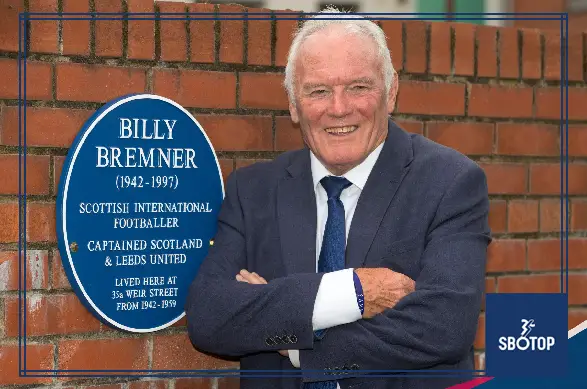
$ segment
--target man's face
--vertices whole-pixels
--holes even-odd
[[[385,94],[384,78],[382,65],[376,51],[376,44],[367,36],[345,33],[341,26],[334,26],[313,34],[302,44],[296,60],[294,86],[295,102],[290,102],[290,113],[294,122],[299,122],[304,140],[307,145],[321,162],[334,174],[341,175],[361,163],[387,136],[387,114],[393,111],[397,89],[395,78],[389,94]]]

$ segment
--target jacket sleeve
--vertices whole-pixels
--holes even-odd
[[[400,300],[396,306],[370,319],[365,319],[346,325],[330,328],[327,335],[310,350],[300,350],[301,369],[328,371],[332,374],[337,370],[406,370],[430,368],[438,364],[451,364],[459,361],[470,351],[474,341],[484,288],[487,245],[490,241],[488,222],[488,211],[489,205],[486,180],[483,170],[474,164],[470,164],[459,172],[444,194],[428,232],[427,243],[421,258],[421,272],[417,278],[415,291]],[[306,380],[333,379],[333,376],[314,375]]]
[[[189,336],[194,346],[204,351],[224,356],[239,356],[252,353],[293,348],[311,348],[313,343],[312,316],[314,303],[322,274],[298,274],[276,279],[265,285],[252,285],[236,281],[235,277],[242,268],[247,268],[245,226],[238,192],[237,171],[227,179],[225,197],[219,212],[217,230],[214,242],[201,266],[195,279],[190,286],[185,307]]]

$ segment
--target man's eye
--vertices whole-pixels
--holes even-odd
[[[317,89],[319,90],[314,90],[309,94],[312,96],[318,96],[323,95],[327,92],[326,91],[325,89]]]
[[[365,85],[353,85],[351,88],[351,90],[358,91],[363,91],[368,89],[369,88]]]

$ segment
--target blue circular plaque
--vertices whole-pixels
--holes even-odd
[[[57,228],[59,247],[65,271],[74,290],[84,305],[99,319],[113,327],[130,332],[152,332],[168,327],[184,316],[184,305],[189,287],[207,253],[216,229],[217,216],[224,194],[222,176],[215,152],[203,128],[187,110],[167,98],[148,94],[125,96],[110,102],[97,111],[85,124],[70,149],[61,174],[57,202]]]

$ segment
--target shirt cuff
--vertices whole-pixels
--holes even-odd
[[[288,353],[290,361],[294,367],[299,368],[300,368],[299,351],[300,350],[288,350]]]
[[[354,322],[362,318],[361,312],[357,303],[357,295],[355,291],[355,285],[353,277],[354,271],[352,268],[326,273],[322,277],[315,302],[312,322],[314,331]]]

